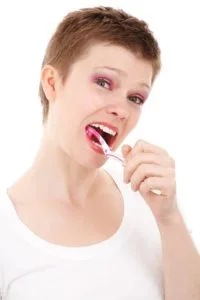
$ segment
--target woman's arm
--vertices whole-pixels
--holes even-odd
[[[164,271],[165,293],[165,300],[200,300],[200,256],[197,250],[189,233],[180,212],[181,211],[177,211],[171,219],[157,223],[158,225],[161,236],[163,252],[164,264]]]
[[[170,156],[166,150],[142,140],[138,140],[134,147],[125,144],[122,148],[122,153],[125,159],[124,174],[124,183],[131,183],[131,188],[135,191],[139,191],[141,195],[151,209],[159,228],[161,236],[164,261],[165,299],[166,300],[200,300],[200,256],[191,238],[178,207],[176,188],[176,180],[175,163],[174,159]],[[155,189],[160,191],[160,194],[152,192]]]

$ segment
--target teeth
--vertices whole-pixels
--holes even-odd
[[[118,133],[117,132],[111,129],[106,126],[94,123],[95,124],[90,124],[94,127],[99,128],[103,131],[113,136],[114,136]]]

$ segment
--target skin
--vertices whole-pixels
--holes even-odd
[[[137,58],[134,54],[123,48],[118,46],[107,46],[102,43],[92,46],[87,57],[75,63],[64,85],[62,84],[56,69],[48,65],[42,71],[41,80],[46,96],[49,101],[49,115],[44,129],[44,133],[42,141],[34,162],[26,177],[26,182],[29,177],[40,192],[41,197],[50,200],[58,199],[79,206],[84,206],[96,194],[97,181],[99,185],[100,175],[99,167],[105,163],[106,159],[103,155],[97,154],[90,146],[85,137],[85,126],[89,123],[96,121],[105,121],[119,127],[119,135],[114,147],[115,150],[127,135],[136,125],[140,117],[142,109],[141,102],[137,96],[138,92],[146,99],[150,89],[140,84],[145,84],[150,87],[152,78],[152,67],[150,63]],[[98,74],[108,77],[114,82],[114,87],[111,88],[107,82],[97,84],[93,76]],[[113,71],[97,67],[105,66],[114,67],[124,71],[126,75],[119,74]],[[134,101],[129,100],[128,96],[135,96]],[[49,190],[43,188],[44,185],[49,186]]]
[[[42,151],[44,155],[52,160],[52,150],[57,152],[56,156],[58,170],[54,171],[54,182],[59,182],[65,194],[60,196],[71,201],[88,201],[88,195],[99,178],[99,168],[105,161],[105,156],[93,152],[85,138],[85,126],[93,121],[104,120],[118,127],[119,133],[114,149],[118,146],[132,129],[136,126],[142,112],[141,96],[146,99],[150,90],[153,72],[151,63],[143,60],[127,50],[118,46],[107,46],[103,44],[96,44],[91,48],[87,57],[76,62],[73,66],[70,75],[63,86],[58,75],[55,70],[48,66],[42,72],[43,87],[50,104],[50,112],[45,130],[44,141],[48,140]],[[131,182],[134,190],[139,189],[151,208],[155,218],[165,218],[176,210],[175,165],[174,160],[170,158],[166,151],[144,142],[130,150],[127,156],[127,165],[124,170],[125,183]],[[151,187],[155,186],[160,187],[165,195],[158,196],[150,192],[146,187],[147,183]],[[107,69],[101,66],[114,67],[121,70],[120,74]],[[45,161],[44,159],[37,164],[38,158],[35,163],[40,168]],[[97,79],[104,77],[105,81],[100,83]],[[138,152],[141,157],[137,161],[135,156]],[[166,202],[166,197],[171,197],[171,203]],[[154,204],[158,202],[162,202],[159,207]],[[141,156],[143,151],[148,153]],[[85,152],[89,155],[81,155]]]
[[[130,98],[137,102],[131,102],[129,96],[142,94],[146,99],[150,91],[153,71],[150,63],[141,59],[122,47],[99,44],[92,46],[87,57],[76,62],[73,66],[71,72],[63,86],[57,72],[52,66],[45,66],[41,75],[42,84],[50,106],[48,119],[44,129],[44,133],[39,150],[31,167],[8,191],[21,218],[36,233],[46,239],[59,244],[76,245],[75,239],[79,241],[81,245],[98,242],[111,236],[117,229],[121,221],[123,209],[121,203],[119,194],[113,182],[99,169],[106,161],[105,157],[93,151],[86,140],[85,135],[85,126],[89,123],[102,120],[111,123],[119,128],[119,135],[113,150],[119,146],[131,130],[135,128],[141,115],[142,106],[138,104],[138,98]],[[126,164],[124,168],[124,182],[131,185],[132,191],[138,191],[149,206],[154,216],[160,231],[163,251],[165,300],[200,300],[200,262],[199,255],[185,225],[177,205],[175,170],[175,163],[166,150],[139,139],[134,146],[123,145],[122,151]],[[107,66],[117,68],[124,71],[127,76],[108,70],[101,70],[101,75],[108,77],[115,83],[111,90],[109,84],[104,82],[103,86],[93,80],[96,66]],[[161,190],[161,195],[152,194],[152,188]],[[50,226],[44,227],[48,223],[53,225],[54,233],[47,231]],[[93,232],[91,223],[101,229]],[[90,236],[97,236],[92,242]],[[85,232],[82,237],[79,232]],[[112,210],[112,215],[107,213]]]

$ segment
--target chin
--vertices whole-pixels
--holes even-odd
[[[88,160],[84,160],[83,162],[83,160],[78,162],[80,165],[88,169],[97,169],[101,168],[106,162],[108,160],[104,157],[98,159],[94,157],[92,158],[93,157],[89,157]]]

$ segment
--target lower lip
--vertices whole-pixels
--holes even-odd
[[[86,137],[92,149],[98,153],[101,154],[105,155],[101,147],[101,146],[96,145],[88,136],[86,131]]]

